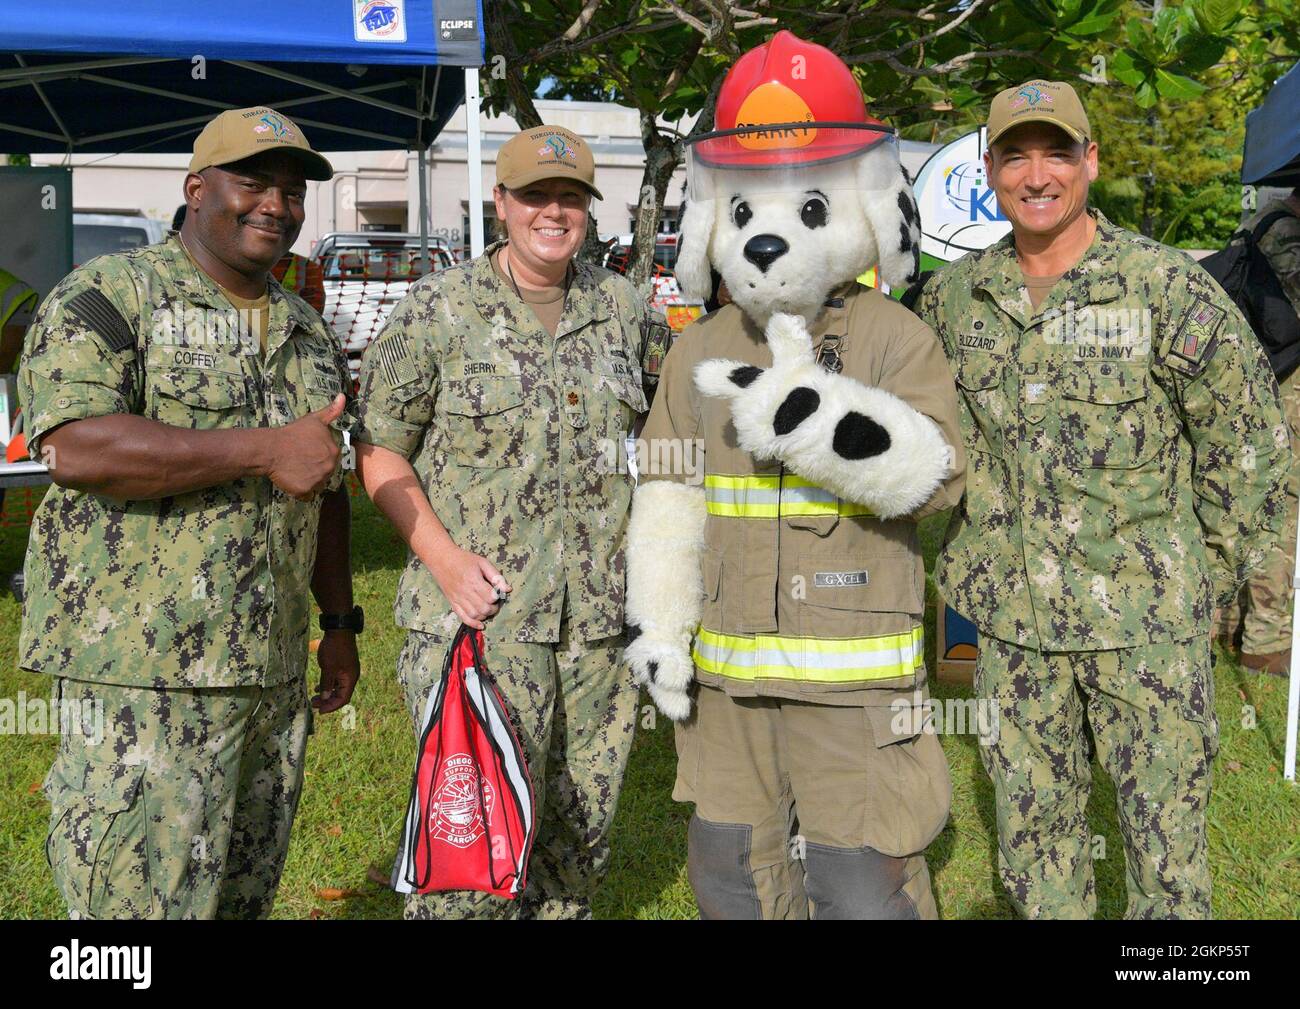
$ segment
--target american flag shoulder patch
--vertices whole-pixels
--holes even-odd
[[[418,377],[414,363],[410,355],[406,338],[402,336],[394,336],[376,343],[375,348],[384,376],[390,387],[397,388],[414,382]]]
[[[127,321],[112,302],[98,288],[87,288],[66,301],[66,309],[85,325],[100,336],[111,351],[119,353],[135,346],[135,335]]]
[[[1199,365],[1206,357],[1226,313],[1203,298],[1197,296],[1181,322],[1171,347],[1172,352],[1185,361]]]

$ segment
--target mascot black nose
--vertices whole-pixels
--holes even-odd
[[[768,234],[755,236],[746,242],[743,251],[745,258],[754,264],[764,273],[774,261],[787,252],[789,248],[788,244],[779,236]]]

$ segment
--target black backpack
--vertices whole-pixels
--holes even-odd
[[[1234,243],[1204,259],[1199,264],[1216,280],[1243,314],[1259,340],[1278,379],[1283,379],[1300,365],[1300,315],[1287,297],[1275,272],[1258,246],[1259,240],[1280,217],[1289,216],[1288,211],[1280,210],[1266,215],[1251,232],[1243,230],[1234,235]]]

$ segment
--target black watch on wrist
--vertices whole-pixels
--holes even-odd
[[[359,635],[364,630],[364,611],[360,605],[355,605],[351,611],[341,614],[331,614],[321,613],[319,617],[319,624],[322,631],[339,630],[349,630]]]

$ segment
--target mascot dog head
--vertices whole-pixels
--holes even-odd
[[[909,282],[919,273],[919,215],[891,132],[866,112],[859,87],[848,68],[828,50],[781,31],[766,45],[747,53],[730,71],[719,95],[715,133],[693,141],[688,151],[689,202],[684,218],[676,274],[687,296],[705,298],[711,290],[710,268],[721,274],[735,303],[762,327],[774,312],[802,315],[811,323],[831,290],[877,265],[882,279],[894,286]]]

